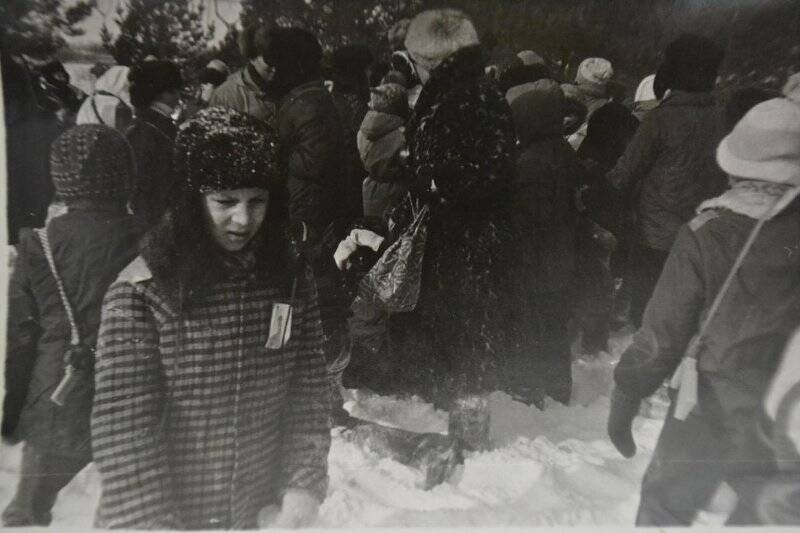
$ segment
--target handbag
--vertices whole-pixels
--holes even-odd
[[[419,205],[412,201],[410,194],[408,198],[411,208],[412,220],[396,241],[392,243],[359,283],[356,297],[352,305],[353,310],[373,307],[388,313],[397,313],[413,311],[418,303],[421,284],[422,268],[430,208],[428,204]]]
[[[65,366],[64,376],[49,399],[58,406],[63,407],[70,393],[81,379],[92,379],[91,372],[94,361],[94,350],[82,343],[72,307],[69,302],[63,283],[56,267],[46,228],[35,230],[43,248],[45,256],[51,272],[56,282],[59,295],[70,325],[70,345],[67,349],[64,356]]]

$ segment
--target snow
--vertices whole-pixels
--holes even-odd
[[[421,472],[360,447],[334,430],[330,461],[330,491],[320,510],[317,527],[366,527],[559,526],[632,525],[637,507],[640,481],[651,456],[664,415],[657,399],[648,409],[656,418],[638,416],[633,429],[639,452],[631,461],[621,457],[607,439],[605,431],[614,363],[630,339],[629,332],[612,338],[611,355],[602,354],[595,359],[574,361],[573,368],[574,392],[570,407],[549,401],[544,411],[517,402],[499,391],[489,395],[492,447],[491,451],[467,453],[464,464],[448,481],[427,491],[420,488]],[[355,416],[414,431],[447,433],[447,414],[416,398],[402,399],[380,396],[362,391],[349,391],[345,407]],[[54,510],[54,523],[61,527],[90,527],[99,491],[97,471],[91,465],[63,491]],[[5,505],[12,495],[21,447],[2,447],[0,461],[0,505]]]

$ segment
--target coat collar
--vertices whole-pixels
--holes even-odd
[[[689,92],[676,90],[670,93],[670,95],[663,99],[658,107],[673,106],[705,107],[714,104],[714,96],[709,92]]]

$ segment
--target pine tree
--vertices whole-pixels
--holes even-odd
[[[0,44],[5,52],[12,55],[23,54],[38,58],[45,58],[50,56],[65,44],[64,36],[77,36],[84,33],[77,25],[91,13],[95,0],[80,0],[65,6],[63,0],[1,0],[0,5]]]
[[[189,0],[128,0],[125,4],[118,8],[115,22],[119,28],[119,35],[114,39],[106,28],[101,34],[105,46],[119,64],[130,65],[139,61],[150,55],[161,59],[173,61],[182,67],[191,69],[199,58],[204,56],[209,47],[214,31],[213,22],[203,25],[203,4]]]

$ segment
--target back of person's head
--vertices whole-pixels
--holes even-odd
[[[729,96],[725,105],[725,131],[731,131],[734,127],[744,116],[747,112],[758,104],[767,100],[781,96],[779,92],[755,86],[750,86],[734,90]]]
[[[714,87],[718,71],[724,56],[723,48],[708,38],[694,34],[682,34],[668,45],[664,52],[664,58],[657,74],[657,84],[665,89],[669,89],[690,92],[710,92]]]
[[[246,60],[251,61],[262,55],[266,49],[268,41],[268,34],[270,26],[259,21],[254,23],[248,24],[240,33],[238,39],[238,44],[240,53]]]
[[[210,84],[216,87],[222,84],[227,78],[229,74],[229,68],[224,62],[218,59],[214,59],[209,62],[200,73],[199,80],[201,84]]]
[[[154,61],[145,61],[131,67],[128,76],[130,96],[132,105],[137,108],[149,107],[163,92],[179,91],[184,83],[178,65],[168,61],[156,60]]]
[[[605,170],[610,170],[624,151],[628,143],[638,128],[639,122],[627,107],[616,101],[612,101],[597,109],[588,120],[586,137],[581,144],[577,154],[580,159],[591,158]]]
[[[288,78],[297,79],[301,82],[315,79],[321,77],[321,69],[322,49],[316,37],[310,31],[297,27],[283,28],[275,27],[268,32],[266,47],[261,54],[264,62],[276,69],[276,78]]]
[[[414,61],[430,71],[440,64],[443,60],[462,48],[479,45],[480,41],[476,30],[472,22],[466,14],[459,10],[447,8],[424,11],[414,18],[409,26],[405,41],[405,46]]]
[[[547,79],[541,79],[534,82],[530,82],[513,88],[507,95],[518,137],[523,145],[539,139],[562,135],[564,110],[564,94],[559,84],[553,80]]]
[[[507,91],[516,86],[537,81],[541,79],[547,79],[551,78],[551,73],[546,65],[539,63],[534,63],[525,65],[521,60],[508,68],[500,71],[499,76],[497,81],[502,91]]]
[[[57,198],[68,204],[80,200],[125,201],[129,193],[129,187],[134,177],[134,162],[132,149],[121,133],[110,127],[97,124],[84,124],[72,127],[60,135],[51,145],[50,158],[50,171]]]
[[[575,79],[575,83],[584,91],[599,96],[605,96],[607,92],[607,87],[614,74],[614,70],[611,62],[604,58],[596,57],[591,57],[583,60],[579,66]]]

